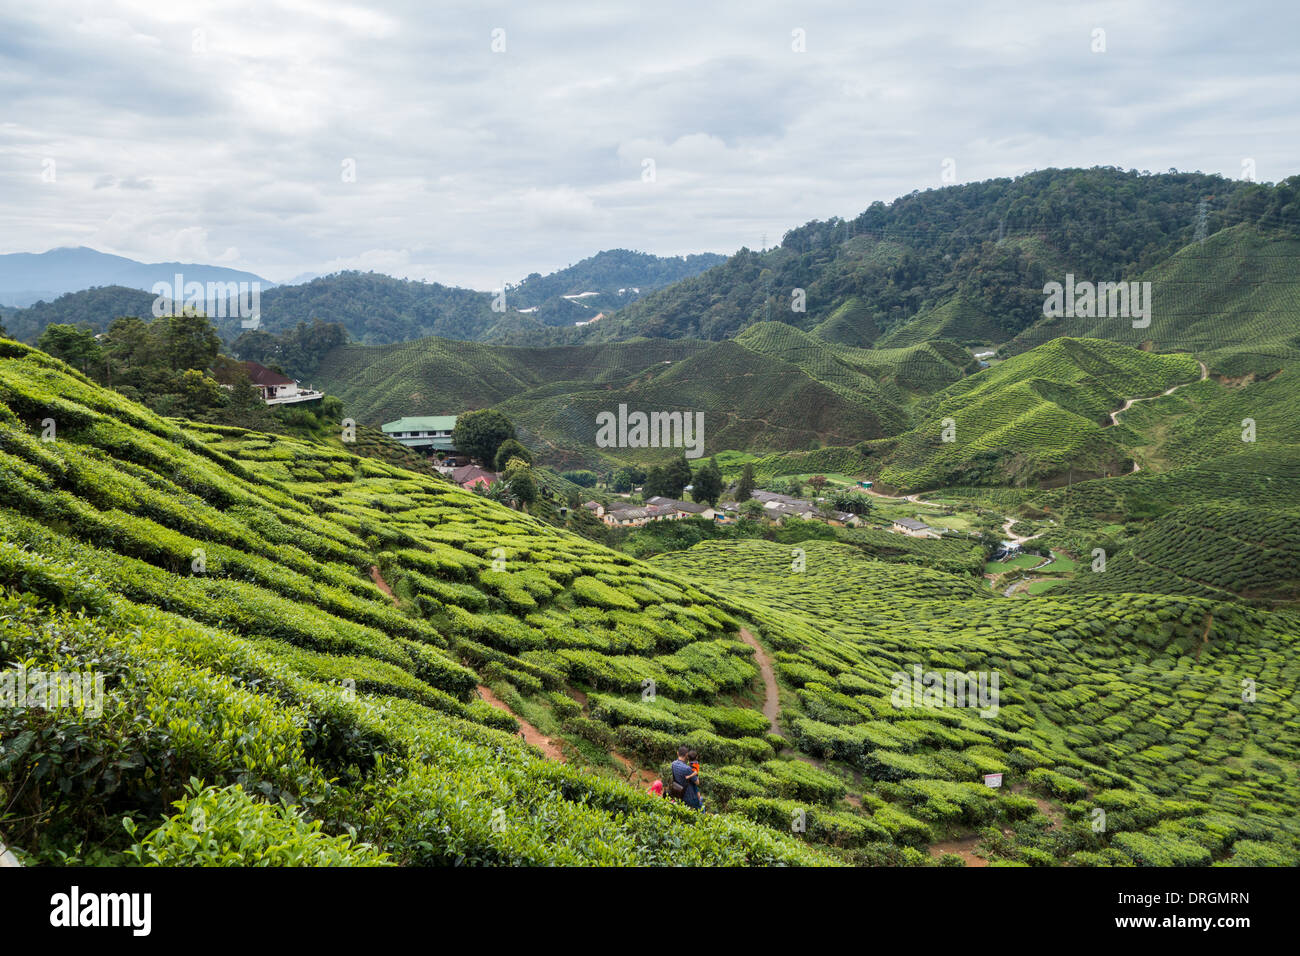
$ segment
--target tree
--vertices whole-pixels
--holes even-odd
[[[765,510],[762,503],[753,499],[749,499],[742,504],[740,510],[743,518],[752,520],[756,520],[763,517]]]
[[[521,459],[511,459],[503,475],[503,479],[508,487],[513,498],[525,505],[529,506],[536,502],[538,497],[538,488],[529,465]]]
[[[495,463],[497,451],[505,441],[516,437],[515,428],[503,414],[490,408],[468,412],[458,416],[452,435],[452,444],[458,451],[487,463]]]
[[[622,468],[615,472],[611,477],[608,484],[609,489],[617,493],[627,493],[633,491],[634,485],[630,470],[626,468]]]
[[[828,480],[824,475],[814,475],[807,481],[812,487],[815,495],[820,495]]]
[[[716,460],[711,458],[696,471],[692,483],[692,496],[695,502],[707,502],[711,508],[715,506],[722,493],[724,485],[720,470],[716,464]]]
[[[646,498],[658,496],[673,497],[665,469],[660,466],[654,466],[649,470],[643,485],[643,493]]]
[[[480,482],[474,485],[475,492],[491,500],[504,504],[509,504],[514,497],[507,484],[503,481],[498,480],[486,485]]]
[[[688,461],[683,455],[669,463],[664,470],[666,490],[665,496],[676,499],[680,499],[686,485],[692,483],[693,474]]]
[[[831,493],[830,500],[836,510],[853,513],[859,515],[866,515],[871,511],[872,503],[870,496],[860,489],[852,488],[838,488]]]
[[[756,488],[753,472],[753,468],[751,463],[745,463],[736,493],[736,501],[742,503],[751,499],[753,492]]]
[[[43,351],[66,362],[84,373],[90,373],[92,369],[97,370],[102,361],[102,351],[93,331],[87,328],[64,324],[52,324],[47,327],[38,340],[37,347]]]
[[[179,372],[191,369],[203,371],[210,369],[218,354],[221,344],[220,339],[210,321],[204,316],[196,314],[184,314],[157,320],[163,324],[166,356],[172,370]]]
[[[499,447],[494,457],[495,466],[498,471],[504,471],[508,463],[513,459],[518,459],[528,464],[532,463],[532,455],[524,445],[514,438],[507,438]]]

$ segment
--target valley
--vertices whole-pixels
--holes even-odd
[[[0,686],[0,839],[23,866],[262,864],[376,866],[543,865],[1219,867],[1300,865],[1300,281],[1294,225],[1282,216],[1298,185],[1244,186],[1194,174],[1131,176],[1115,170],[1055,170],[911,195],[847,221],[810,222],[764,252],[673,260],[616,250],[506,290],[519,312],[502,320],[482,293],[350,273],[277,290],[281,320],[249,339],[192,314],[137,322],[112,315],[128,297],[100,288],[4,314],[14,337],[0,337],[0,643],[4,675],[60,672],[100,676],[100,715]],[[1044,289],[1056,275],[1150,283],[1150,324],[1044,312]],[[698,755],[704,813],[650,792],[683,744]],[[254,369],[324,392],[299,407],[265,408],[246,375]],[[1060,225],[1088,189],[1106,212],[1085,232]],[[1192,237],[1193,212],[1211,184],[1219,191],[1206,236]],[[776,311],[796,287],[807,292],[807,313]]]

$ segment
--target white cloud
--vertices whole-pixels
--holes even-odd
[[[960,182],[1053,165],[1175,166],[1235,176],[1248,155],[1266,179],[1295,174],[1300,136],[1290,119],[1299,68],[1291,50],[1300,12],[1259,1],[1226,8],[1210,0],[1103,2],[1029,8],[1007,0],[869,9],[823,0],[786,9],[733,0],[709,5],[672,0],[633,12],[612,5],[384,2],[273,0],[256,3],[49,0],[0,12],[0,226],[0,252],[85,244],[140,258],[203,258],[274,276],[362,267],[483,288],[566,265],[603,248],[627,247],[665,254],[754,246],[812,218],[856,214],[871,202],[940,184],[940,163],[951,156]],[[1106,53],[1090,52],[1091,29],[1107,30]],[[507,30],[507,53],[491,53],[491,30]],[[807,53],[789,48],[793,28],[806,29]],[[47,157],[58,163],[57,183],[39,181]],[[655,159],[655,182],[642,182],[642,159]],[[340,177],[344,159],[357,163],[354,183]]]

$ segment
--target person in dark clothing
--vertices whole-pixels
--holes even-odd
[[[687,760],[689,748],[683,745],[678,748],[677,758],[672,764],[671,768],[673,783],[683,788],[680,797],[689,807],[697,809],[701,807],[698,787],[699,779],[698,773]]]

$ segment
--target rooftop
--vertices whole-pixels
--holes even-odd
[[[283,386],[295,384],[295,380],[273,371],[258,363],[249,361],[240,363],[248,375],[253,384],[259,386]]]
[[[926,524],[920,520],[909,518],[896,518],[893,523],[908,529],[914,531],[927,530],[933,530]]]
[[[456,415],[443,415],[439,416],[420,416],[404,417],[392,422],[383,424],[382,429],[385,433],[418,431],[451,431],[454,427],[457,419]]]

